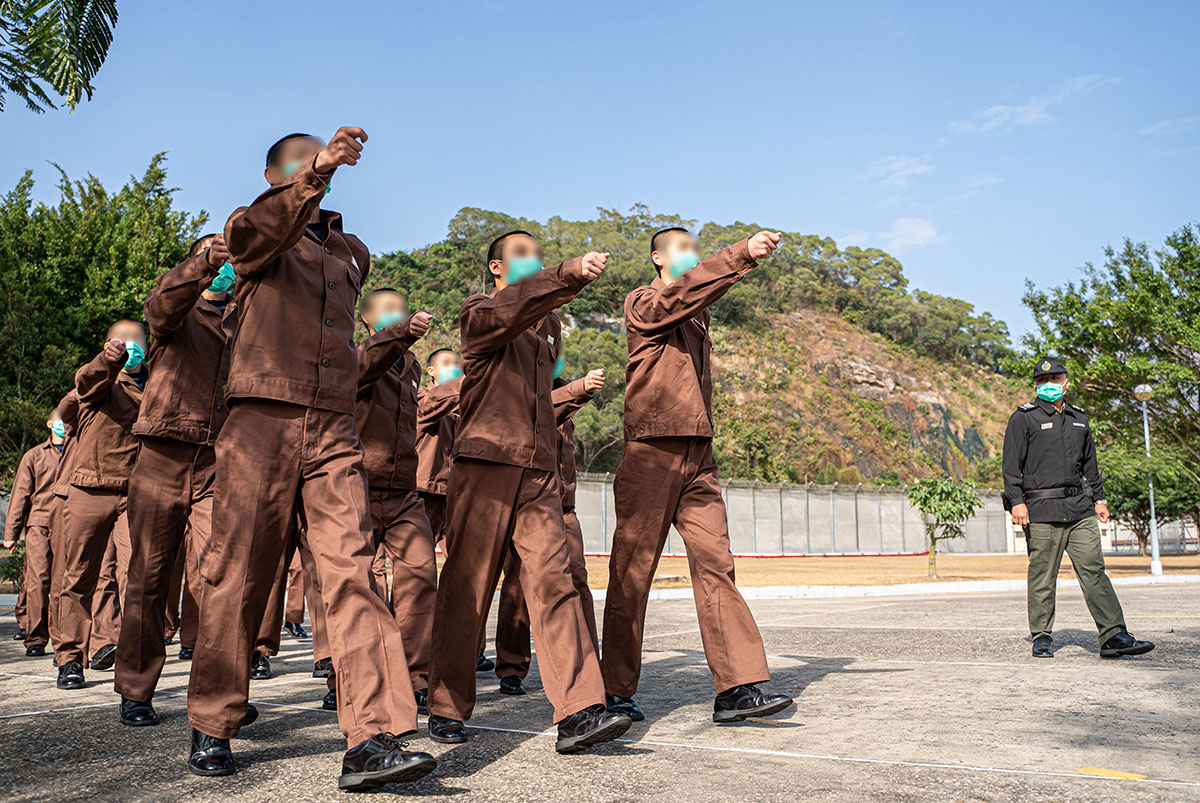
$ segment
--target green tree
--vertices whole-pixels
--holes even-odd
[[[53,406],[71,386],[76,369],[101,348],[107,326],[120,316],[141,320],[143,300],[158,274],[180,261],[206,218],[203,212],[196,217],[172,208],[173,190],[166,185],[165,157],[159,154],[140,178],[133,178],[117,192],[109,193],[94,176],[72,181],[60,170],[58,204],[33,203],[34,176],[28,171],[0,202],[0,338],[6,343],[5,358],[0,364],[0,483],[8,486],[20,455],[45,435],[44,422]]]
[[[0,0],[0,112],[4,109],[5,95],[10,92],[23,100],[30,110],[39,113],[55,107],[50,91],[60,96],[72,112],[84,95],[90,100],[95,90],[91,83],[102,65],[112,41],[113,31],[118,18],[115,0]]]
[[[907,494],[909,501],[920,510],[923,517],[926,535],[929,542],[929,577],[937,579],[936,554],[938,541],[965,536],[965,523],[982,504],[974,483],[969,480],[961,481],[945,478],[922,478],[909,487]]]

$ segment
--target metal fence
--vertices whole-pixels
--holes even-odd
[[[732,551],[738,555],[853,555],[918,553],[928,550],[922,517],[907,501],[905,488],[892,486],[800,485],[760,483],[733,480],[722,483],[722,494],[726,502]],[[1003,553],[1024,551],[1023,539],[1013,533],[1008,514],[1004,511],[999,490],[981,490],[983,506],[966,524],[966,538],[939,541],[939,551],[954,553]],[[583,531],[586,551],[590,554],[608,554],[616,522],[612,475],[580,474],[575,506]],[[1196,532],[1174,521],[1160,530],[1161,551],[1167,554],[1198,548]],[[1114,552],[1136,551],[1136,542],[1124,527],[1111,534]],[[684,554],[684,543],[677,531],[672,527],[665,549],[666,554]]]

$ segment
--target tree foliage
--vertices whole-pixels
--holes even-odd
[[[166,185],[165,157],[159,154],[140,178],[134,177],[118,191],[110,194],[93,175],[73,181],[60,169],[58,204],[33,203],[33,173],[27,172],[0,202],[0,340],[7,345],[0,367],[0,477],[7,486],[21,454],[45,435],[44,422],[53,406],[70,387],[77,368],[101,348],[108,325],[119,317],[142,319],[142,302],[158,274],[182,260],[207,216],[203,213],[195,217],[172,207],[173,190]]]
[[[929,542],[929,577],[936,578],[936,550],[938,541],[965,536],[965,523],[983,505],[973,481],[958,481],[947,478],[922,478],[909,487],[907,493],[908,500],[920,510],[924,520],[926,535]]]
[[[50,91],[60,96],[72,112],[84,95],[90,100],[95,90],[91,83],[102,65],[111,44],[118,15],[115,0],[0,0],[0,112],[4,109],[5,94],[10,92],[23,100],[31,111],[40,113],[56,107]]]

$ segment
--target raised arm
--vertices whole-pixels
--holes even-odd
[[[116,381],[124,364],[126,351],[122,341],[113,340],[91,361],[78,370],[75,378],[78,401],[79,405],[93,405],[104,399]]]
[[[359,372],[357,389],[360,395],[367,390],[384,375],[427,330],[430,317],[427,313],[418,313],[400,322],[387,327],[371,336],[357,347]]]
[[[460,378],[452,381],[432,386],[423,386],[418,394],[418,405],[417,426],[418,430],[428,430],[437,427],[441,420],[452,413],[458,406],[462,382]]]
[[[747,239],[730,246],[703,260],[694,268],[669,285],[659,288],[648,286],[637,289],[628,297],[625,306],[627,328],[646,335],[652,335],[673,329],[695,316],[718,300],[758,264],[751,255]]]
[[[59,402],[56,407],[59,411],[68,435],[73,437],[76,433],[76,428],[78,421],[79,403],[77,389],[71,388]]]
[[[568,382],[564,382],[558,385],[552,392],[552,399],[556,420],[556,425],[561,427],[565,423],[579,410],[592,400],[594,394],[587,389],[585,378],[581,378]]]
[[[216,275],[219,266],[211,266],[208,249],[189,258],[160,276],[146,298],[143,309],[150,333],[157,340],[166,339],[179,328],[200,297],[202,291]]]
[[[331,176],[318,174],[314,166],[315,160],[307,164],[285,181],[271,187],[263,193],[249,206],[236,210],[225,225],[225,238],[232,257],[232,263],[238,276],[249,276],[259,273],[275,258],[299,242],[313,213],[318,207]]]
[[[477,295],[467,299],[460,312],[460,324],[464,352],[485,353],[497,351],[554,310],[573,299],[589,280],[583,273],[583,258],[574,258],[551,268],[547,268],[524,280],[497,291],[491,296]]]

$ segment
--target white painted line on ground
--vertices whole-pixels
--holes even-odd
[[[83,705],[55,708],[37,711],[0,715],[0,719],[6,719],[73,711],[96,708],[116,706],[119,701]]]
[[[884,603],[845,610],[820,611],[798,614],[791,614],[757,623],[760,626],[785,621],[796,618],[851,613],[870,610],[897,605],[897,601],[890,603]],[[659,638],[700,632],[699,627],[690,629],[643,636],[643,641],[655,638]]]

